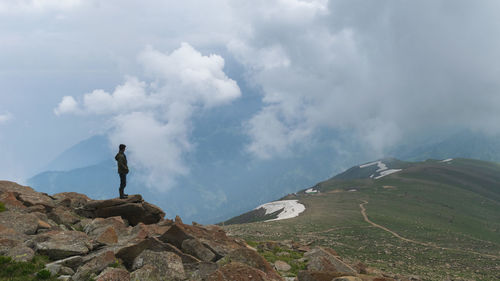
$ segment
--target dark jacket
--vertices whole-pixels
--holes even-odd
[[[128,174],[129,170],[127,164],[127,160],[125,155],[123,152],[119,152],[115,157],[116,162],[117,160],[118,172],[120,174]]]

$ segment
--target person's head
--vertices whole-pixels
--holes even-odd
[[[125,151],[126,145],[122,144],[119,145],[119,150],[121,151]]]

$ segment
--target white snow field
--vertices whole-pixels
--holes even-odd
[[[312,194],[313,193],[317,193],[318,191],[312,188],[310,188],[306,190],[305,193]]]
[[[374,162],[373,162],[365,164],[359,166],[359,168],[365,168],[370,166],[377,165],[378,167],[379,168],[375,171],[380,174],[378,176],[372,175],[371,174],[370,178],[378,179],[391,174],[401,171],[403,169],[388,169],[387,165],[381,161],[376,161]]]
[[[305,206],[296,200],[284,200],[280,201],[277,201],[263,204],[257,207],[256,210],[262,208],[266,209],[266,215],[273,213],[281,209],[284,210],[279,213],[277,218],[268,220],[266,221],[273,221],[293,218],[298,216],[301,213],[305,211]]]

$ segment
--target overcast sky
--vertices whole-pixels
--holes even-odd
[[[324,0],[216,0],[211,1],[45,0],[0,0],[0,160],[0,178],[23,181],[69,146],[98,133],[106,133],[114,145],[124,142],[134,147],[136,163],[149,171],[149,180],[172,185],[176,176],[190,173],[186,156],[197,148],[192,132],[196,126],[195,117],[221,108],[245,106],[244,100],[257,93],[258,103],[241,122],[241,131],[248,139],[241,146],[242,151],[257,159],[284,157],[296,148],[306,146],[324,130],[346,130],[381,157],[388,148],[417,136],[447,129],[465,128],[496,133],[500,131],[500,1],[430,0],[408,1]]]

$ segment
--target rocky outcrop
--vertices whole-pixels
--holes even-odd
[[[158,223],[166,215],[160,208],[143,200],[141,195],[133,195],[125,199],[118,199],[118,198],[106,200],[91,200],[81,207],[77,209],[77,213],[88,218],[106,218],[116,216],[120,216],[124,219],[127,220],[130,225],[136,225],[141,222],[145,224],[151,224]]]

